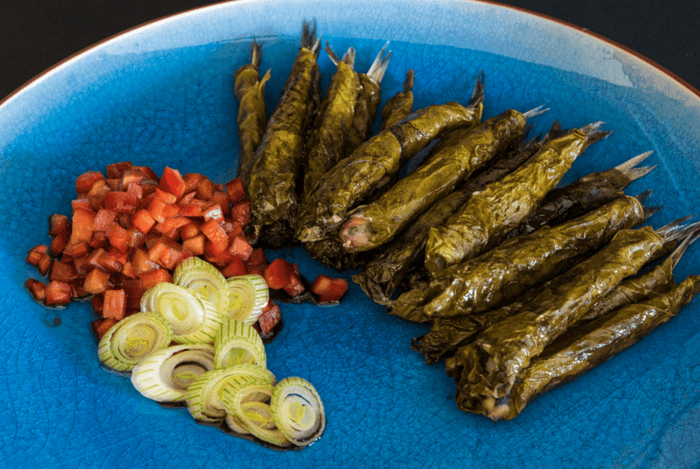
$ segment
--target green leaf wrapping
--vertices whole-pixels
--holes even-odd
[[[617,285],[623,278],[636,273],[663,244],[663,239],[648,226],[637,230],[621,230],[606,248],[572,268],[563,275],[561,281],[551,285],[521,308],[518,313],[488,328],[471,344],[459,349],[452,371],[458,383],[457,401],[460,408],[481,413],[481,402],[490,396],[495,399],[505,396],[511,389],[519,373],[529,365],[531,359],[539,355],[545,347],[566,331],[568,327],[586,314],[591,307]]]
[[[382,111],[382,121],[380,131],[385,130],[407,118],[411,114],[414,101],[414,97],[412,91],[414,80],[414,70],[408,70],[405,78],[403,91],[401,91],[388,100]]]
[[[466,108],[455,102],[446,104],[430,106],[416,113],[404,122],[378,134],[362,145],[348,157],[340,161],[320,179],[313,194],[309,195],[301,205],[296,220],[296,237],[302,241],[315,241],[323,238],[329,230],[338,225],[345,217],[350,209],[372,192],[385,177],[398,173],[402,165],[414,156],[432,140],[456,128],[476,125],[480,120],[483,105],[479,104],[474,108]]]
[[[424,255],[424,249],[430,228],[441,225],[460,207],[466,202],[474,191],[481,189],[491,182],[499,180],[529,159],[540,148],[540,144],[532,141],[507,151],[490,165],[476,174],[455,191],[437,202],[425,212],[409,227],[389,244],[377,252],[365,265],[362,272],[352,277],[373,301],[383,305],[392,305],[391,295],[413,267],[422,262]]]
[[[339,160],[343,158],[347,131],[350,127],[355,115],[355,108],[360,87],[360,81],[357,73],[346,62],[337,62],[337,70],[332,79],[323,101],[308,142],[308,159],[305,168],[303,188],[303,195],[310,194],[323,174],[332,168]]]
[[[495,420],[501,419],[506,420],[514,418],[531,402],[544,393],[570,382],[641,340],[646,334],[675,317],[682,308],[689,303],[700,290],[700,276],[690,276],[679,285],[664,293],[657,293],[651,298],[640,303],[628,305],[587,324],[582,328],[568,332],[555,341],[520,374],[517,381],[505,398],[498,400],[487,400],[483,408],[483,414]]]
[[[532,213],[549,191],[555,187],[574,161],[586,148],[586,134],[575,128],[565,136],[549,141],[529,162],[498,182],[490,184],[486,189],[472,195],[468,202],[441,227],[431,229],[427,240],[425,263],[427,268],[432,272],[472,258],[491,247],[500,243],[508,233]]]
[[[578,259],[609,243],[615,234],[621,230],[632,228],[645,220],[644,208],[635,197],[626,196],[554,228],[544,227],[529,235],[509,239],[493,249],[464,263],[456,264],[446,269],[436,272],[430,286],[424,293],[423,312],[430,318],[445,317],[483,312],[497,306],[503,302],[514,298],[541,282],[549,279],[571,268]],[[399,297],[395,303],[395,308],[401,310],[403,297]]]
[[[308,117],[308,107],[313,88],[313,77],[321,77],[318,73],[317,55],[306,47],[302,47],[297,56],[277,106],[269,121],[261,142],[256,152],[249,188],[249,196],[251,200],[251,210],[256,224],[269,225],[275,222],[290,222],[294,217],[298,203],[296,180],[304,160],[303,143],[307,133]]]
[[[341,230],[340,237],[347,250],[367,251],[383,245],[428,208],[454,190],[455,186],[477,169],[492,159],[512,141],[524,132],[526,120],[522,114],[510,109],[472,128],[458,129],[447,135],[432,154],[412,173],[395,184],[377,200],[354,211]]]
[[[346,138],[345,157],[349,156],[359,147],[369,139],[378,106],[381,102],[381,86],[366,74],[363,73],[358,75],[360,82],[361,89],[358,95],[353,119]]]

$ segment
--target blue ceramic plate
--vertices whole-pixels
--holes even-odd
[[[354,45],[358,51],[357,69],[363,71],[387,39],[394,55],[383,83],[384,101],[400,90],[406,69],[416,70],[416,107],[456,100],[466,103],[479,70],[486,72],[486,117],[512,107],[523,111],[545,103],[551,110],[537,119],[536,132],[545,131],[556,117],[567,128],[601,120],[615,133],[580,157],[563,182],[609,167],[651,149],[659,168],[629,188],[631,195],[653,188],[652,203],[667,206],[650,221],[656,228],[682,215],[698,212],[700,153],[700,101],[695,91],[634,54],[570,26],[497,5],[466,1],[292,1],[284,3],[269,0],[226,3],[196,10],[141,27],[89,49],[38,78],[0,106],[0,252],[3,274],[0,284],[0,348],[5,366],[0,376],[0,467],[165,467],[172,468],[211,467],[553,467],[689,467],[700,460],[700,302],[695,301],[676,318],[628,350],[570,384],[541,397],[513,421],[496,423],[455,409],[455,382],[446,376],[443,365],[427,366],[408,344],[425,329],[389,316],[352,284],[341,307],[282,306],[286,328],[267,349],[269,367],[278,377],[301,376],[315,384],[325,404],[329,424],[321,440],[299,452],[277,452],[196,424],[185,409],[165,409],[139,395],[127,379],[101,370],[89,324],[94,316],[88,304],[75,303],[63,310],[48,310],[33,302],[22,284],[37,272],[23,260],[31,246],[47,243],[48,216],[55,212],[69,214],[76,175],[126,159],[159,172],[167,165],[188,172],[203,172],[219,183],[232,179],[236,165],[236,103],[232,90],[232,74],[247,58],[252,36],[265,43],[262,70],[273,69],[266,91],[267,109],[273,109],[297,51],[302,19],[315,17],[322,34],[338,52]],[[333,273],[297,249],[276,253],[298,262],[305,277]],[[694,246],[676,269],[677,279],[700,272],[700,254]],[[320,62],[326,87],[334,67],[323,53]]]

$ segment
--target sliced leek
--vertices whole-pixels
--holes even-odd
[[[173,333],[173,341],[183,344],[213,344],[216,332],[220,328],[223,318],[210,300],[192,292],[185,288],[168,282],[162,282],[147,290],[141,298],[141,311],[150,311],[160,314],[172,325]]]
[[[133,369],[131,379],[133,385],[140,393],[146,397],[159,402],[183,402],[185,398],[185,392],[198,377],[214,368],[214,346],[203,344],[197,345],[182,345],[172,346],[151,354],[139,362]]]
[[[105,365],[115,370],[126,371],[133,369],[136,364],[149,354],[167,347],[171,342],[173,334],[172,326],[160,315],[150,312],[141,312],[129,316],[119,321],[107,331],[101,339],[98,346],[98,353],[100,361]]]
[[[226,414],[222,400],[222,395],[225,384],[234,377],[248,377],[263,381],[272,385],[276,384],[276,378],[270,371],[260,366],[249,364],[241,364],[226,369],[214,370],[205,373],[195,380],[185,393],[188,410],[195,419],[207,422],[219,422],[223,420]]]
[[[258,319],[262,312],[262,310],[269,301],[269,292],[267,284],[262,276],[255,274],[248,274],[227,279],[229,303],[228,304],[228,318],[242,321],[246,324],[252,326]]]
[[[271,426],[272,418],[269,406],[265,402],[272,397],[274,386],[264,381],[252,378],[242,377],[235,377],[227,382],[223,392],[223,402],[226,413],[238,418],[250,433],[262,440],[280,447],[290,446],[290,444],[282,433],[276,428]]]
[[[288,441],[297,446],[304,446],[308,445],[320,437],[325,428],[326,420],[323,404],[315,388],[306,380],[296,377],[290,377],[282,380],[275,386],[270,404],[275,425]]]
[[[238,417],[230,415],[231,414],[226,414],[224,420],[229,429],[236,433],[241,434],[250,434],[245,425]]]
[[[251,326],[247,325],[240,321],[228,319],[223,322],[221,327],[216,334],[214,345],[216,351],[215,356],[215,368],[220,369],[227,368],[239,364],[250,363],[265,367],[266,365],[266,354],[263,342],[257,331]]]
[[[228,310],[229,301],[228,288],[226,278],[211,264],[197,257],[191,257],[181,262],[175,270],[173,276],[173,283],[196,293],[210,300],[218,311],[223,314]]]

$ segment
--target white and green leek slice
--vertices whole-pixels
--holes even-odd
[[[181,286],[166,282],[161,282],[145,292],[141,299],[141,310],[146,311],[151,311],[161,315],[172,325],[173,333],[173,341],[183,344],[213,344],[216,332],[220,328],[223,318],[211,301]]]
[[[245,376],[266,382],[272,385],[276,384],[276,378],[270,371],[260,366],[249,364],[243,364],[224,369],[210,371],[198,377],[186,391],[185,396],[189,412],[196,420],[215,423],[223,420],[226,414],[222,400],[222,395],[225,384],[232,378]]]
[[[275,425],[290,443],[299,446],[304,446],[308,445],[320,437],[325,428],[326,420],[323,404],[315,388],[306,380],[296,377],[282,379],[275,387],[270,405]]]
[[[101,339],[98,346],[98,353],[100,361],[106,366],[118,371],[125,371],[132,370],[137,363],[149,354],[167,347],[171,342],[173,334],[172,326],[160,315],[150,312],[141,312],[126,317],[118,322],[107,331]]]
[[[234,377],[227,382],[223,392],[223,402],[226,413],[235,417],[244,425],[246,430],[258,438],[274,445],[284,447],[290,445],[283,433],[271,425],[273,421],[269,406],[266,402],[271,398],[274,388],[271,384],[261,380],[247,377]]]
[[[227,279],[229,300],[228,309],[228,318],[242,321],[246,324],[252,326],[258,319],[261,314],[263,309],[269,301],[269,289],[263,277],[256,274],[248,274]]]
[[[150,399],[160,402],[183,402],[185,398],[185,392],[198,377],[214,368],[214,347],[205,343],[196,345],[182,345],[172,346],[151,354],[139,362],[133,369],[131,379],[133,385],[141,394]]]
[[[225,314],[228,309],[229,302],[228,285],[225,277],[211,264],[197,257],[190,257],[181,262],[174,271],[173,278],[173,283],[196,293],[210,300],[221,314]]]
[[[227,319],[223,323],[220,329],[217,331],[214,344],[215,352],[215,368],[222,369],[239,364],[252,363],[266,368],[266,354],[263,342],[259,334],[252,326],[244,324],[242,321]]]
[[[250,434],[245,425],[238,417],[230,415],[231,414],[226,414],[224,420],[229,429],[236,433],[241,434]]]

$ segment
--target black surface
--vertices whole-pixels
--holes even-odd
[[[64,0],[57,1],[37,0],[3,0],[0,12],[0,100],[48,68],[82,49],[131,27],[185,10],[215,3],[203,0]],[[587,29],[612,40],[646,57],[671,71],[694,87],[700,89],[700,54],[694,50],[700,42],[700,9],[692,2],[676,0],[657,1],[645,0],[585,0],[576,2],[557,0],[509,0],[501,3],[526,9],[553,17]]]

